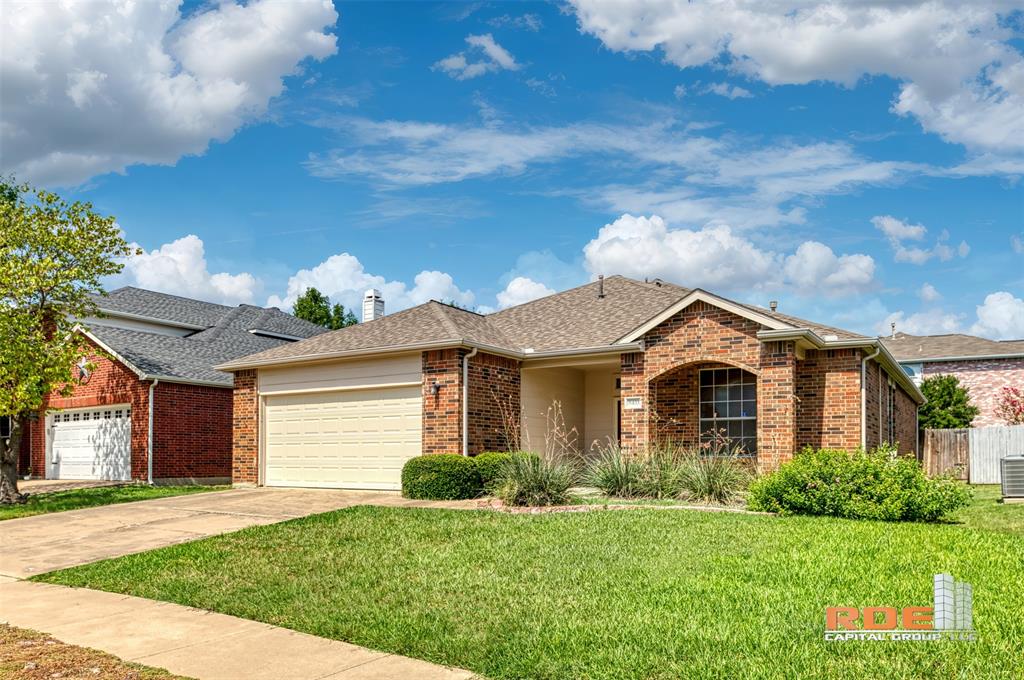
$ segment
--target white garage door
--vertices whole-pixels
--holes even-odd
[[[421,453],[422,398],[420,386],[411,386],[293,395],[267,396],[265,407],[265,483],[270,486],[288,486],[369,489],[399,489],[401,469],[405,462]]]
[[[47,447],[50,479],[66,479],[130,480],[130,457],[131,413],[129,405],[118,405],[86,410],[55,411],[48,414]]]

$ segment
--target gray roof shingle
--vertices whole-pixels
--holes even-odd
[[[604,297],[598,296],[599,282],[594,282],[487,315],[478,314],[433,301],[369,322],[319,335],[310,339],[273,348],[244,358],[245,363],[275,363],[318,356],[387,349],[391,351],[433,344],[485,344],[519,354],[529,349],[539,352],[609,346],[686,296],[692,290],[661,281],[643,282],[620,276],[604,278]],[[807,328],[822,336],[835,335],[838,339],[871,338],[750,305],[741,305],[796,328]]]
[[[274,308],[264,308],[248,305],[232,307],[126,286],[94,299],[104,312],[119,312],[204,328],[184,337],[136,330],[128,330],[105,324],[102,319],[89,325],[89,331],[101,342],[144,373],[172,380],[211,382],[229,387],[233,384],[233,375],[212,368],[236,358],[293,343],[285,339],[256,334],[250,331],[270,332],[304,339],[327,332],[324,328],[297,318]]]
[[[999,341],[963,334],[950,334],[926,336],[917,336],[897,332],[894,337],[881,337],[882,342],[896,359],[902,362],[933,360],[943,358],[975,358],[989,356],[1024,355],[1024,339]]]

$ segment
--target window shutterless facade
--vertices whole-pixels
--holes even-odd
[[[700,374],[699,411],[700,442],[708,442],[724,437],[743,454],[754,455],[757,450],[757,415],[756,376],[737,368],[717,368],[713,369],[701,369]]]

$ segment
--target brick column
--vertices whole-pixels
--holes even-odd
[[[259,483],[258,471],[259,411],[258,405],[257,370],[243,370],[235,373],[234,381],[232,427],[232,481],[234,485],[255,485]]]
[[[645,372],[645,354],[640,352],[621,355],[621,385],[620,396],[622,404],[621,440],[620,445],[623,449],[637,451],[646,446],[649,440],[650,423],[653,406]],[[631,410],[626,408],[627,398],[641,398],[643,409]]]
[[[758,447],[757,462],[759,471],[763,473],[777,469],[780,464],[792,459],[796,445],[796,413],[795,392],[796,362],[794,342],[763,342],[761,352],[761,373],[758,383]]]
[[[423,454],[462,453],[462,356],[466,353],[461,348],[422,352],[423,385],[422,390],[422,439],[421,450]],[[439,386],[436,395],[433,387],[435,383]]]

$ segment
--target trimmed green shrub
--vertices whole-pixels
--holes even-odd
[[[854,519],[865,519],[889,521],[936,521],[969,504],[972,493],[967,486],[951,478],[928,478],[916,460],[897,456],[889,449],[882,448],[871,452],[805,449],[774,472],[760,478],[751,485],[748,499],[749,509],[787,514],[826,515]]]
[[[484,452],[472,458],[480,475],[484,491],[488,493],[493,493],[498,485],[506,464],[515,457],[531,457],[538,458],[537,454],[529,452]]]
[[[511,456],[503,468],[494,494],[507,505],[524,506],[541,506],[565,504],[569,501],[569,492],[579,473],[571,463],[548,461],[534,455],[528,456]]]
[[[420,456],[409,460],[404,466],[402,472],[402,493],[404,497],[412,499],[437,500],[453,500],[474,498],[482,495],[483,487],[477,466],[471,458],[453,454],[434,454]]]

